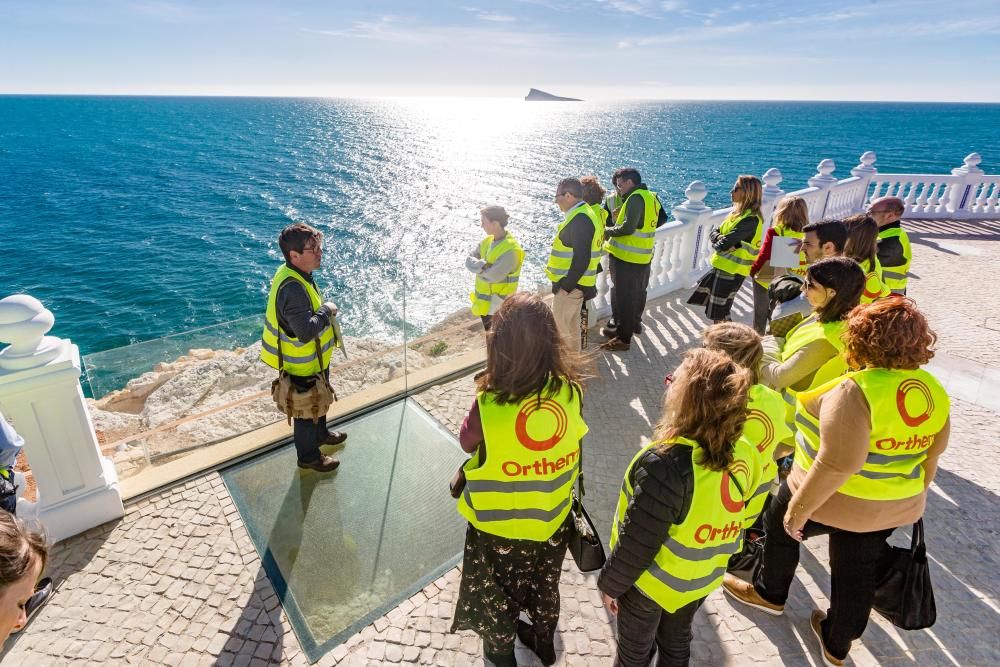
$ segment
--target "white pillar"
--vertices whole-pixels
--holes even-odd
[[[817,174],[808,179],[808,186],[818,188],[823,191],[820,197],[823,206],[815,211],[816,219],[821,219],[825,217],[829,195],[830,188],[837,183],[837,178],[832,175],[835,169],[835,162],[831,159],[823,159],[817,166]]]
[[[861,178],[864,183],[864,187],[860,189],[860,196],[858,201],[854,202],[854,208],[853,213],[859,213],[865,211],[869,202],[869,191],[872,180],[877,172],[877,169],[873,166],[877,160],[877,156],[875,152],[871,151],[867,151],[860,156],[858,165],[851,169],[852,176]]]
[[[984,172],[978,166],[982,160],[980,154],[973,152],[964,158],[962,167],[956,168],[951,170],[952,175],[956,177],[956,182],[950,187],[946,207],[951,216],[955,218],[962,218],[970,216],[969,205],[973,202],[974,186],[981,182]]]
[[[764,223],[762,233],[772,226],[773,222],[773,213],[780,199],[784,197],[785,193],[779,186],[783,179],[783,176],[778,168],[770,168],[762,175],[763,187],[763,194],[761,211]]]
[[[50,541],[57,542],[125,515],[113,461],[101,455],[79,381],[81,368],[79,350],[71,341],[46,335],[53,325],[55,317],[38,300],[26,295],[14,295],[0,300],[0,342],[10,343],[0,354],[0,408],[26,442],[24,449],[37,484],[38,500],[37,505],[19,502],[18,511],[23,514],[22,508],[35,515],[45,528]]]
[[[673,216],[684,224],[679,260],[680,266],[680,279],[686,282],[693,275],[697,273],[701,263],[700,258],[707,254],[708,238],[710,231],[712,211],[704,202],[708,190],[702,181],[693,181],[685,190],[686,200],[678,206],[672,209]],[[682,276],[688,275],[687,279]]]

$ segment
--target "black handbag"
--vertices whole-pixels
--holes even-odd
[[[887,545],[881,561],[884,568],[876,583],[873,608],[898,628],[906,630],[917,630],[930,627],[936,622],[936,609],[926,552],[923,523],[922,518],[913,525],[910,549]]]
[[[570,515],[571,525],[569,540],[569,550],[577,566],[581,572],[591,572],[601,569],[607,561],[603,545],[593,522],[583,505],[582,500],[584,496],[582,450],[581,445],[580,458],[580,471],[577,478],[579,494],[572,494]]]
[[[727,566],[727,572],[747,581],[752,582],[756,567],[762,561],[766,535],[763,530],[751,529],[745,529],[744,534],[743,546],[740,552],[732,555]]]

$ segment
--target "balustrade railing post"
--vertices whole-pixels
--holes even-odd
[[[698,268],[698,260],[708,243],[708,235],[710,231],[707,227],[713,211],[703,202],[707,194],[707,189],[702,181],[693,181],[685,190],[686,200],[672,210],[673,216],[684,224],[685,230],[682,236],[679,259],[681,263],[681,275],[686,274],[690,277]]]
[[[778,203],[785,193],[779,186],[783,179],[783,176],[778,168],[770,168],[763,174],[762,179],[764,185],[761,211],[764,223],[762,233],[772,226],[773,222],[773,213]]]
[[[875,152],[871,151],[867,151],[860,156],[858,165],[851,169],[851,175],[862,179],[864,186],[860,191],[860,199],[853,203],[853,208],[852,213],[859,213],[866,210],[869,199],[869,189],[873,178],[878,171],[874,166],[877,160],[877,156]]]
[[[970,215],[969,206],[972,202],[975,186],[980,183],[984,172],[977,166],[983,161],[979,153],[973,152],[964,158],[963,166],[951,170],[951,174],[957,178],[949,189],[948,198],[946,208],[952,218],[964,218]]]
[[[18,502],[18,515],[33,515],[42,523],[50,540],[56,542],[125,515],[113,461],[101,454],[79,380],[81,370],[79,349],[69,340],[46,335],[54,325],[54,316],[36,299],[22,294],[0,299],[0,342],[10,343],[0,354],[0,409],[24,439],[26,456],[37,484],[38,503]]]
[[[823,191],[822,196],[823,205],[820,212],[819,219],[825,217],[826,212],[829,200],[830,190],[837,182],[837,178],[832,175],[835,170],[835,162],[831,159],[823,159],[817,166],[817,174],[807,180],[810,187],[815,187]]]

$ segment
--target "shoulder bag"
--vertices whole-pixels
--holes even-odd
[[[592,520],[584,508],[582,500],[584,496],[582,455],[583,447],[581,442],[580,453],[580,471],[577,479],[579,494],[571,491],[571,527],[569,541],[569,550],[577,566],[581,572],[591,572],[601,569],[607,561],[602,541]]]
[[[882,561],[887,567],[876,582],[873,608],[895,626],[905,630],[916,630],[930,627],[936,622],[936,609],[926,554],[923,523],[922,518],[913,525],[910,549],[887,545]]]

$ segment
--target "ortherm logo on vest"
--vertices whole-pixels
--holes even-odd
[[[550,399],[526,402],[518,412],[515,422],[515,438],[524,448],[537,452],[543,452],[551,449],[564,438],[568,427],[568,419],[564,408],[557,402]],[[502,467],[504,474],[512,476],[548,475],[561,470],[576,463],[577,453],[571,452],[565,456],[552,460],[543,457],[530,465],[523,465],[515,461],[505,461]]]

